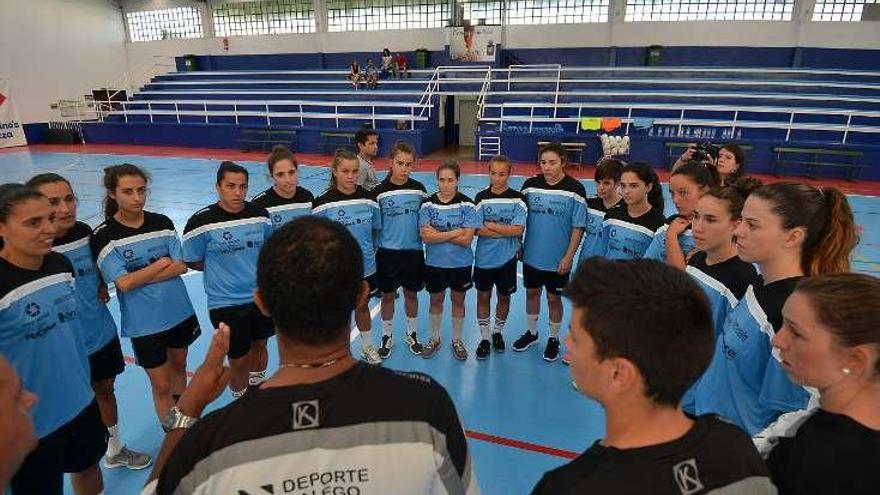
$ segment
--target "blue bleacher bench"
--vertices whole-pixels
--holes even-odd
[[[331,132],[321,132],[321,148],[329,152],[333,152],[338,149],[347,149],[354,152],[357,151],[355,143],[355,133],[351,132]]]
[[[779,176],[786,172],[803,174],[815,180],[820,170],[842,170],[844,178],[851,181],[856,181],[859,172],[866,167],[857,162],[863,156],[863,152],[850,150],[815,148],[793,147],[780,147],[772,148],[775,158],[771,171],[773,175]]]
[[[265,152],[270,151],[274,146],[279,144],[287,146],[290,150],[295,150],[296,144],[296,131],[292,129],[287,129],[264,127],[242,127],[239,142],[240,150],[247,151],[254,149],[258,149]]]

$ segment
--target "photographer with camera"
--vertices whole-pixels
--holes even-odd
[[[745,152],[739,145],[731,143],[720,146],[707,142],[705,143],[690,143],[686,149],[672,167],[673,172],[686,162],[693,161],[704,163],[710,170],[715,178],[715,182],[721,186],[730,185],[735,180],[745,175]]]

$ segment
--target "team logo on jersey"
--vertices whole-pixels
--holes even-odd
[[[276,223],[280,223],[282,222],[282,218],[281,215],[276,214],[274,215],[273,216],[273,221]]]
[[[221,235],[222,239],[228,241],[232,240],[234,238],[233,234],[229,231],[224,231]]]
[[[40,314],[41,310],[40,306],[36,303],[32,302],[26,305],[25,309],[25,313],[32,318],[36,317]]]
[[[676,483],[682,495],[691,495],[702,491],[704,487],[699,478],[699,475],[695,459],[693,458],[679,463],[673,466],[673,472]]]
[[[134,256],[133,250],[129,249],[125,249],[122,254],[124,258],[128,260],[133,260]]]
[[[345,216],[345,210],[343,209],[339,209],[337,212],[337,216],[340,217],[340,218]]]
[[[396,206],[396,202],[392,199],[390,199],[386,201],[386,205],[389,207],[394,207]]]
[[[319,403],[316,399],[311,401],[305,401],[297,402],[292,404],[293,414],[293,430],[297,430],[315,428],[319,426]]]
[[[491,206],[487,206],[485,209],[485,213],[488,215],[491,215],[493,212],[493,210]]]

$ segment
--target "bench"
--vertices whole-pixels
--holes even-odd
[[[339,148],[348,149],[355,152],[357,151],[355,141],[355,133],[345,132],[321,132],[321,145],[322,149],[332,152]]]
[[[858,151],[835,149],[811,148],[775,147],[771,150],[776,154],[771,173],[777,176],[782,175],[786,169],[799,172],[815,180],[820,169],[843,170],[845,180],[856,181],[859,172],[866,166],[858,164],[858,159],[862,157],[863,153]]]
[[[292,129],[287,129],[263,127],[242,127],[239,141],[239,146],[242,151],[248,151],[254,149],[258,149],[264,152],[268,152],[276,145],[281,144],[287,146],[290,150],[295,150],[296,144],[296,131]]]
[[[671,170],[673,166],[680,156],[688,146],[696,143],[690,142],[666,142],[665,146],[667,150],[666,165],[667,169]],[[745,152],[751,151],[753,147],[749,145],[738,145]],[[723,144],[717,146],[723,146]]]
[[[587,145],[585,142],[560,142],[568,155],[570,166],[581,167],[583,159],[583,154],[586,149]],[[551,143],[551,141],[538,141],[537,145],[538,147],[538,163],[540,163],[540,149],[541,147]]]

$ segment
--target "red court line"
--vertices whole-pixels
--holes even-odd
[[[579,454],[575,452],[549,447],[538,444],[512,439],[471,430],[465,430],[465,434],[469,438],[506,447],[514,448],[568,459],[575,459]],[[124,356],[125,362],[132,365],[136,364],[134,357],[128,356]],[[193,372],[187,371],[187,377],[192,378]]]

